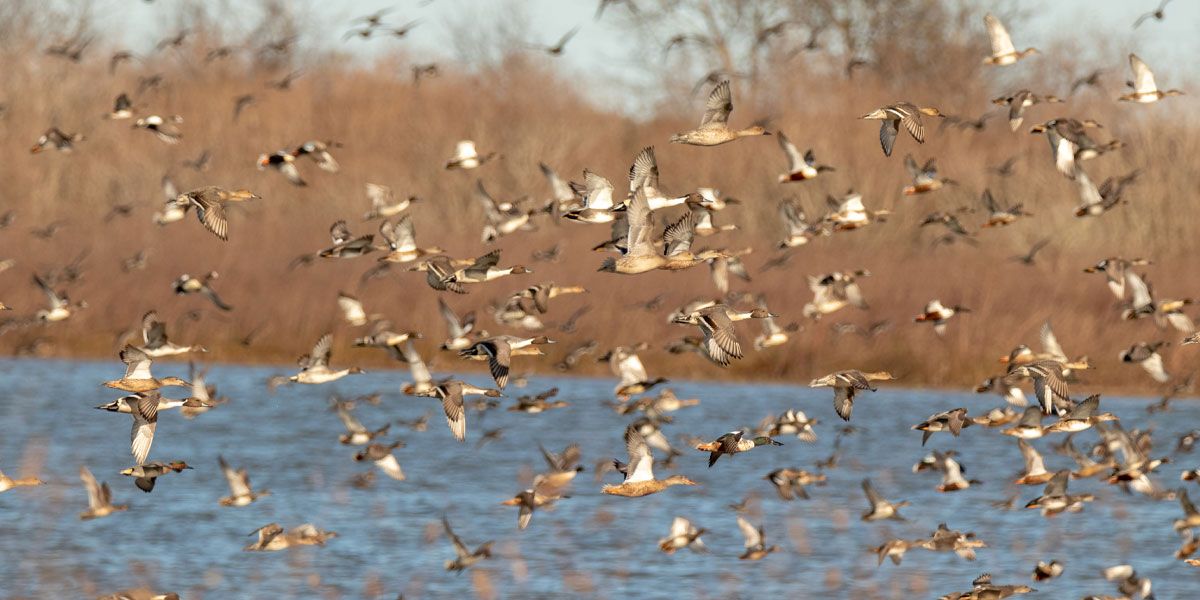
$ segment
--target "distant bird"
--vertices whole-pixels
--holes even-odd
[[[653,456],[645,438],[634,425],[629,425],[625,431],[624,438],[629,459],[628,464],[613,459],[613,466],[625,477],[620,485],[604,485],[600,491],[605,494],[633,497],[640,497],[656,493],[674,485],[684,485],[693,486],[697,484],[683,475],[673,475],[663,480],[655,479],[653,471]]]
[[[1096,69],[1072,81],[1070,92],[1072,95],[1081,87],[1087,86],[1100,88],[1100,79],[1102,74],[1104,73],[1104,69]]]
[[[501,393],[497,390],[477,387],[461,381],[449,380],[425,390],[416,392],[417,396],[441,398],[448,425],[454,437],[460,442],[465,440],[467,427],[464,397],[471,395],[483,395],[489,397],[500,397]]]
[[[1171,377],[1166,371],[1163,362],[1162,356],[1158,353],[1158,349],[1169,344],[1161,341],[1150,343],[1140,342],[1121,352],[1119,357],[1122,362],[1139,364],[1156,382],[1163,383],[1170,381]]]
[[[1045,133],[1049,142],[1056,167],[1060,173],[1073,180],[1078,173],[1077,162],[1095,157],[1107,152],[1121,147],[1122,143],[1116,139],[1103,144],[1097,143],[1088,135],[1086,129],[1103,127],[1098,123],[1091,120],[1080,121],[1067,118],[1057,118],[1035,126],[1030,129],[1030,134]]]
[[[1119,97],[1118,100],[1142,103],[1154,103],[1166,97],[1185,95],[1182,91],[1176,89],[1160,90],[1156,84],[1154,74],[1146,64],[1135,54],[1130,53],[1129,58],[1130,66],[1134,76],[1134,81],[1126,83],[1135,90]]]
[[[1057,560],[1052,560],[1049,562],[1039,561],[1036,566],[1032,576],[1035,581],[1042,581],[1054,578],[1060,576],[1064,570],[1064,564]]]
[[[156,462],[136,465],[122,470],[120,474],[135,477],[135,485],[144,492],[149,493],[153,491],[158,478],[170,473],[178,473],[192,468],[182,461],[175,461],[170,463]]]
[[[121,93],[116,97],[112,111],[103,117],[111,120],[119,120],[131,118],[134,113],[132,102],[126,93]]]
[[[254,491],[251,486],[249,477],[246,469],[233,469],[222,457],[218,456],[219,465],[230,489],[230,495],[219,499],[220,506],[243,507],[270,495],[270,491],[265,489]]]
[[[331,382],[351,374],[360,374],[365,372],[360,367],[352,367],[335,371],[329,368],[329,362],[332,352],[332,334],[326,332],[316,343],[309,354],[301,356],[298,361],[301,370],[295,375],[288,378],[291,382],[306,384],[319,384]]]
[[[984,16],[984,20],[991,43],[991,54],[982,61],[986,64],[1001,66],[1010,65],[1027,56],[1040,52],[1035,48],[1026,48],[1025,50],[1017,51],[1006,28],[1000,20],[989,13]]]
[[[530,47],[541,50],[552,56],[558,56],[562,55],[568,42],[578,33],[580,26],[576,26],[564,34],[554,45],[550,46],[535,45]]]
[[[226,213],[226,206],[230,203],[261,199],[256,194],[244,189],[231,191],[215,186],[207,186],[179,195],[175,200],[175,206],[181,209],[194,208],[198,219],[204,227],[223,241],[228,241],[228,219]]]
[[[392,451],[399,447],[404,447],[404,442],[396,441],[389,444],[372,443],[355,455],[355,460],[359,462],[366,461],[371,461],[383,472],[393,479],[399,481],[404,481],[406,477],[400,465]]]
[[[497,153],[492,152],[482,155],[478,153],[474,142],[470,140],[463,140],[458,142],[456,146],[455,155],[446,163],[445,168],[449,170],[457,169],[468,170],[474,169],[497,157]]]
[[[959,305],[945,306],[939,300],[935,299],[927,303],[923,312],[915,317],[914,322],[932,322],[934,327],[934,331],[940,336],[945,334],[948,322],[950,318],[959,313],[963,313],[970,312],[970,309]]]
[[[1026,504],[1025,508],[1036,508],[1041,510],[1043,516],[1052,516],[1065,511],[1078,512],[1082,510],[1084,503],[1092,501],[1095,496],[1088,494],[1070,495],[1067,490],[1070,472],[1066,470],[1057,471],[1047,484],[1041,496],[1037,497]]]
[[[150,115],[138,119],[133,123],[132,127],[136,129],[145,129],[151,132],[162,142],[173,145],[178,143],[182,137],[182,133],[173,124],[178,124],[183,122],[183,118],[177,115],[173,115],[168,117],[164,117],[157,115]]]
[[[412,80],[414,87],[419,86],[422,79],[428,79],[440,76],[440,69],[438,64],[434,63],[417,64],[412,67]]]
[[[853,402],[857,392],[861,390],[877,391],[872,382],[893,380],[894,376],[887,372],[871,372],[865,373],[858,370],[842,370],[810,381],[810,387],[834,387],[834,404],[835,412],[844,420],[849,421],[853,407]]]
[[[1127,203],[1123,196],[1126,188],[1134,184],[1140,175],[1140,170],[1136,169],[1128,174],[1117,177],[1109,177],[1098,188],[1077,164],[1076,169],[1076,182],[1079,189],[1080,203],[1075,212],[1075,216],[1079,217],[1092,216],[1099,216],[1123,203]]]
[[[1164,10],[1171,0],[1162,0],[1156,9],[1147,13],[1140,15],[1135,21],[1133,25],[1135,29],[1141,25],[1145,21],[1152,18],[1160,22],[1165,18]]]
[[[78,133],[66,133],[56,127],[51,127],[42,134],[31,149],[30,152],[34,154],[42,152],[48,148],[52,148],[64,153],[69,153],[73,150],[74,144],[86,140],[85,135]]]
[[[763,319],[774,316],[764,309],[758,308],[748,311],[737,311],[723,304],[716,304],[674,319],[674,323],[698,326],[705,337],[703,346],[706,356],[719,366],[728,366],[731,359],[740,359],[743,355],[733,322],[751,318]]]
[[[744,544],[745,550],[739,559],[755,561],[759,560],[774,552],[779,550],[778,546],[772,545],[768,547],[765,543],[764,530],[761,525],[756,528],[739,515],[736,520],[745,540]]]
[[[816,178],[821,172],[836,171],[833,167],[818,164],[812,149],[801,155],[798,149],[781,130],[776,133],[778,142],[788,160],[788,171],[778,176],[779,183],[783,183],[808,180]]]
[[[332,245],[318,252],[318,256],[322,258],[329,258],[350,259],[360,257],[377,249],[373,246],[374,234],[366,234],[355,237],[344,220],[337,220],[331,226],[329,232]]]
[[[1010,129],[1015,132],[1023,122],[1025,109],[1040,103],[1060,103],[1064,101],[1053,95],[1038,95],[1027,89],[1022,89],[1009,96],[1004,96],[993,99],[992,103],[1003,106],[1009,106],[1009,121]]]
[[[765,436],[760,436],[752,438],[742,438],[745,432],[740,430],[724,434],[712,442],[699,443],[695,446],[697,450],[709,452],[708,467],[712,467],[722,455],[727,454],[731,455],[751,450],[759,446],[769,445],[782,446],[783,444]]]
[[[910,505],[909,501],[891,502],[877,492],[869,479],[863,479],[862,488],[870,506],[867,511],[862,514],[861,521],[873,521],[886,519],[899,520],[905,520],[899,513],[900,508]]]
[[[443,567],[448,571],[460,572],[481,560],[488,559],[492,556],[491,551],[492,541],[481,543],[475,550],[470,550],[453,531],[447,518],[443,515],[442,524],[446,535],[454,547],[455,555],[454,560],[446,560]]]
[[[732,94],[729,81],[724,79],[711,92],[706,102],[705,112],[697,129],[675,134],[671,137],[670,142],[702,146],[714,146],[733,141],[742,137],[771,135],[763,126],[755,125],[739,130],[733,130],[728,127],[728,118],[733,109]]]
[[[919,143],[924,143],[924,126],[922,122],[921,115],[944,118],[945,117],[937,108],[929,107],[921,107],[902,101],[876,109],[859,118],[861,119],[881,121],[880,140],[883,151],[886,156],[891,156],[893,146],[901,126]]]
[[[698,553],[706,553],[707,549],[699,537],[708,531],[702,528],[698,528],[685,518],[677,516],[673,519],[669,534],[658,542],[660,550],[668,554],[672,554],[678,550],[686,548]]]
[[[80,467],[80,477],[84,484],[88,497],[88,509],[80,514],[80,520],[88,520],[105,517],[118,512],[128,510],[128,505],[113,505],[112,500],[112,493],[107,483],[99,483],[87,467]]]
[[[198,293],[206,297],[219,309],[223,311],[230,311],[233,307],[225,303],[211,286],[211,282],[220,277],[216,271],[212,271],[199,278],[194,277],[185,273],[175,280],[172,285],[174,292],[178,295],[184,295]]]
[[[924,165],[919,167],[910,153],[905,156],[905,166],[913,181],[912,185],[906,186],[903,190],[904,195],[915,195],[934,191],[941,188],[945,185],[956,185],[956,181],[946,178],[939,178],[936,163],[936,159],[932,158],[926,161]]]

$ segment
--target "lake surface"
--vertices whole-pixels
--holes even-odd
[[[377,372],[321,386],[291,386],[269,393],[264,381],[281,370],[216,366],[207,379],[233,400],[189,422],[174,411],[162,413],[149,460],[186,460],[195,470],[165,476],[151,495],[142,493],[118,471],[132,464],[129,447],[130,418],[93,409],[121,395],[98,385],[122,373],[119,363],[0,360],[0,469],[15,477],[32,468],[49,485],[0,493],[0,598],[90,597],[138,586],[179,592],[184,598],[321,598],[470,597],[489,588],[499,597],[764,597],[925,598],[968,588],[975,575],[990,571],[998,583],[1028,583],[1035,562],[1057,558],[1067,564],[1063,577],[1039,584],[1029,598],[1077,598],[1087,594],[1115,594],[1100,569],[1125,562],[1152,579],[1158,599],[1198,597],[1200,570],[1171,558],[1180,541],[1170,523],[1182,514],[1177,503],[1126,494],[1095,479],[1071,481],[1071,491],[1097,494],[1083,512],[1049,519],[1019,507],[1042,492],[1040,485],[1020,488],[1016,510],[1002,511],[988,504],[1019,491],[1011,483],[1022,464],[1016,441],[991,429],[971,427],[959,439],[937,433],[923,450],[919,433],[908,429],[932,413],[960,405],[980,413],[1000,402],[997,396],[908,390],[886,386],[857,400],[852,422],[864,430],[841,441],[840,461],[824,486],[809,487],[811,499],[783,503],[763,476],[774,468],[793,466],[814,470],[814,462],[830,455],[840,421],[832,410],[831,391],[792,386],[672,382],[680,397],[700,397],[701,405],[676,412],[665,432],[678,446],[686,433],[710,439],[794,407],[820,419],[814,445],[783,437],[785,445],[725,458],[708,470],[705,453],[688,451],[675,468],[703,485],[636,499],[600,495],[591,470],[598,459],[623,456],[623,418],[601,403],[611,398],[613,380],[531,377],[527,388],[508,388],[504,402],[554,386],[571,406],[537,415],[496,410],[469,414],[467,444],[453,441],[435,399],[405,397],[398,390],[408,372]],[[399,483],[380,474],[370,489],[352,488],[349,481],[370,466],[352,461],[357,448],[338,444],[343,427],[326,400],[335,392],[345,396],[383,392],[380,406],[360,403],[356,413],[368,428],[432,413],[425,433],[392,426],[407,447],[395,451],[409,479]],[[537,442],[556,452],[572,441],[581,443],[586,470],[554,511],[537,511],[528,530],[517,531],[515,508],[499,504],[521,489],[531,469],[544,469]],[[973,563],[950,554],[911,550],[900,566],[877,564],[869,549],[890,537],[918,538],[928,535],[941,521],[990,543]],[[1126,428],[1155,428],[1156,455],[1172,454],[1177,436],[1200,424],[1200,404],[1184,401],[1165,414],[1147,415],[1144,399],[1105,398],[1101,407],[1119,415]],[[290,527],[308,522],[340,534],[324,547],[305,547],[272,553],[243,553],[250,532],[271,521]],[[446,573],[441,566],[454,552],[443,536],[427,542],[426,532],[445,513],[469,546],[494,539],[496,556],[462,574]],[[765,522],[767,540],[783,550],[758,562],[738,561],[743,541],[730,508],[750,491],[762,496],[752,520]],[[931,449],[953,449],[979,485],[953,494],[937,494],[938,475],[910,470]],[[273,495],[245,508],[224,508],[216,502],[229,491],[217,464],[218,455],[249,469],[254,486],[269,488]],[[86,464],[131,510],[95,521],[79,521],[87,497],[77,475]],[[677,514],[706,529],[710,554],[662,554],[655,546]],[[905,522],[863,523],[858,516],[867,506],[858,484],[866,476],[889,500],[910,500]],[[1155,476],[1164,487],[1178,487],[1180,470],[1197,467],[1199,453],[1177,456]],[[1044,440],[1034,441],[1051,470],[1073,466]],[[185,364],[156,364],[156,374],[187,376]],[[477,449],[481,431],[499,428],[503,436]],[[1080,447],[1097,439],[1092,431],[1077,435]],[[660,478],[672,472],[656,464]]]

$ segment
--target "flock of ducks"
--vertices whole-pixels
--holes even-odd
[[[799,324],[780,325],[764,297],[728,295],[729,277],[750,278],[740,260],[748,248],[694,248],[697,241],[737,230],[718,218],[740,202],[708,187],[681,196],[662,190],[654,146],[646,146],[632,161],[627,192],[593,171],[583,170],[583,184],[564,180],[545,164],[539,165],[554,194],[544,206],[496,200],[478,180],[476,196],[486,220],[480,239],[485,244],[532,229],[544,217],[611,228],[611,238],[595,250],[610,253],[597,270],[622,277],[708,266],[722,299],[693,301],[668,316],[669,323],[695,328],[670,351],[697,354],[722,369],[745,357],[738,321],[755,320],[763,326],[753,345],[760,352],[787,343]],[[433,245],[419,245],[411,215],[422,203],[415,197],[397,198],[388,187],[366,182],[367,221],[379,220],[378,234],[355,234],[344,219],[332,224],[328,247],[299,257],[297,265],[320,260],[361,260],[377,252],[372,271],[396,267],[421,274],[438,299],[447,334],[439,348],[464,360],[486,362],[494,386],[480,387],[453,377],[435,378],[413,343],[431,332],[399,330],[352,295],[339,292],[336,305],[348,327],[365,328],[353,345],[380,349],[409,368],[413,379],[401,387],[408,396],[439,399],[452,439],[467,441],[469,413],[494,406],[526,361],[537,361],[556,340],[541,333],[541,318],[560,296],[588,292],[580,286],[532,283],[494,308],[497,322],[520,333],[495,335],[481,329],[474,313],[459,315],[449,301],[495,282],[533,274],[529,267],[502,262],[500,249],[460,259]],[[1168,458],[1151,456],[1151,432],[1123,428],[1115,415],[1101,411],[1099,394],[1077,401],[1069,391],[1089,363],[1064,353],[1048,323],[1041,330],[1042,353],[1021,345],[1004,358],[1004,372],[983,382],[975,391],[1000,395],[1007,404],[979,415],[954,407],[914,425],[925,443],[934,435],[995,428],[1015,440],[1026,467],[1015,484],[1045,487],[1024,506],[1047,517],[1084,510],[1098,496],[1068,490],[1069,481],[1096,479],[1151,498],[1178,500],[1184,515],[1172,527],[1185,538],[1178,557],[1194,566],[1200,515],[1184,489],[1166,489],[1152,475]],[[194,367],[188,380],[151,374],[155,359],[205,354],[203,345],[174,343],[155,310],[143,316],[140,337],[119,350],[125,374],[102,385],[128,394],[95,408],[132,417],[130,450],[134,465],[119,472],[146,494],[154,490],[158,479],[195,468],[182,461],[149,461],[160,413],[195,418],[225,402]],[[702,484],[679,472],[661,479],[654,471],[657,451],[671,468],[688,459],[662,434],[672,412],[696,405],[697,399],[680,399],[648,374],[635,346],[619,346],[600,355],[618,379],[613,406],[618,413],[638,417],[623,430],[625,459],[607,465],[621,480],[601,486],[600,494],[636,498]],[[1101,124],[1060,116],[1029,129],[1047,135],[1055,168],[1080,186],[1079,216],[1098,216],[1117,206],[1138,173],[1108,178],[1097,187],[1082,168],[1082,162],[1122,147],[1120,141],[1097,142],[1088,132]],[[812,148],[803,153],[784,133],[767,131],[761,124],[732,129],[733,91],[728,80],[718,82],[707,97],[699,127],[670,136],[670,143],[707,147],[773,134],[788,162],[779,184],[803,184],[836,169],[818,161]],[[1193,301],[1158,298],[1136,268],[1150,261],[1111,256],[1084,270],[1104,274],[1126,320],[1151,318],[1188,335],[1181,344],[1200,343],[1200,335],[1183,309]],[[776,436],[813,442],[817,420],[793,410],[764,421],[758,431],[738,429],[689,444],[707,455],[707,467],[737,468],[733,455],[784,445]],[[181,193],[164,180],[165,203],[153,219],[164,226],[183,221],[190,210],[217,245],[231,237],[229,205],[261,199],[251,190],[207,186]],[[812,222],[795,203],[784,202],[779,210],[785,234],[778,247],[788,249],[887,219],[888,211],[867,209],[860,193],[829,199],[830,213]],[[518,508],[518,529],[530,527],[536,511],[570,500],[569,490],[582,465],[578,445],[556,454],[540,448],[548,469],[503,504]],[[394,481],[406,480],[388,425],[371,430],[353,414],[354,402],[335,400],[334,409],[347,430],[338,442],[359,448],[353,460],[371,464]],[[871,274],[862,270],[807,277],[814,298],[796,312],[813,321],[849,306],[867,308],[859,282]],[[860,119],[880,121],[879,140],[884,156],[891,156],[901,131],[924,144],[927,118],[946,118],[938,108],[897,101],[865,113]],[[306,159],[325,172],[338,173],[337,142],[313,140],[258,157],[257,168],[275,170],[294,186],[307,186],[301,170]],[[986,542],[942,523],[925,539],[888,539],[872,551],[898,565],[909,549],[951,552],[970,561]],[[272,378],[271,386],[328,384],[364,372],[360,367],[335,363],[333,332],[320,336],[292,376]],[[847,368],[811,380],[810,387],[832,387],[833,413],[850,422],[858,393],[879,391],[875,384],[896,379],[890,372]],[[272,522],[257,529],[246,551],[269,552],[305,545],[324,545],[338,534],[307,523],[288,529]],[[122,92],[104,119],[127,120],[169,145],[182,142],[181,116],[146,115]],[[941,474],[937,492],[950,493],[976,486],[953,451],[933,451],[912,468]],[[246,507],[272,495],[267,489],[253,489],[246,469],[234,469],[222,456],[218,461],[230,494],[215,500],[222,507]],[[990,14],[983,18],[992,47],[985,64],[1008,67],[1039,53],[1035,48],[1017,50],[1002,22]],[[1163,385],[1174,381],[1159,352],[1167,341],[1137,342],[1119,356]],[[1131,53],[1132,91],[1117,99],[1146,105],[1183,93],[1159,88],[1147,63]],[[89,499],[81,520],[105,518],[130,509],[114,502],[112,490],[84,467],[79,471]],[[664,553],[709,551],[701,537],[708,532],[680,515],[657,545]],[[468,547],[443,515],[441,524],[454,552],[444,569],[458,573],[492,557],[492,541]],[[786,467],[765,475],[783,501],[809,497],[804,486],[823,483],[825,474]],[[46,324],[64,322],[86,306],[34,275],[48,302],[31,320]],[[908,197],[931,193],[956,182],[941,176],[932,157],[922,165],[910,154],[904,160],[913,182],[902,190]],[[1062,103],[1056,96],[1021,90],[994,100],[1009,109],[1009,126],[1017,132],[1031,106]],[[472,172],[504,157],[497,151],[480,152],[473,141],[462,140],[445,163],[445,170]],[[782,549],[766,543],[767,528],[736,515],[736,524],[746,542],[740,560],[759,561]],[[868,479],[861,481],[868,508],[863,521],[900,520],[905,501],[890,501]],[[941,334],[970,308],[933,299],[913,319]],[[986,573],[973,581],[971,590],[942,596],[959,599],[1003,598],[1035,591],[1029,585],[998,585]],[[1151,598],[1149,581],[1124,564],[1104,572],[1125,598]],[[172,287],[177,294],[202,294],[220,311],[232,311],[213,288],[217,272],[198,277],[182,274]],[[1020,204],[1006,205],[985,189],[980,200],[989,217],[983,227],[1002,227],[1030,214]],[[51,126],[30,150],[70,152],[87,138]],[[556,389],[519,398],[509,410],[536,413],[568,406]],[[365,18],[346,38],[404,34],[418,22],[392,28],[377,14]],[[1051,471],[1033,443],[1045,437],[1063,438],[1058,449],[1076,465]],[[969,236],[954,214],[933,213],[921,225],[944,227],[950,239]],[[559,368],[565,371],[599,349],[595,342],[571,346]],[[1063,575],[1063,561],[1038,562],[1031,575],[1036,582]],[[0,473],[0,492],[43,484],[35,476],[13,479]],[[1099,434],[1101,442],[1083,452],[1074,437],[1085,430]],[[656,224],[658,212],[676,206],[684,212],[660,230]],[[575,29],[544,51],[560,55]],[[169,388],[183,389],[184,398],[167,398]],[[1200,479],[1195,470],[1183,473],[1183,481]],[[1166,2],[1150,17],[1161,19]]]

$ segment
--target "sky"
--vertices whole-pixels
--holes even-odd
[[[428,55],[442,60],[452,53],[448,48],[451,25],[478,16],[479,27],[486,27],[495,11],[511,10],[514,5],[525,11],[531,23],[528,42],[550,45],[574,26],[582,27],[563,56],[553,59],[566,73],[603,82],[621,81],[631,59],[622,38],[616,13],[627,9],[621,6],[610,7],[602,20],[594,20],[598,0],[405,0],[290,0],[302,10],[311,13],[313,22],[330,24],[320,28],[321,44],[346,51],[367,62],[400,44],[415,56]],[[1010,0],[995,4],[1024,11],[1029,15],[1029,27],[1011,32],[1017,47],[1043,46],[1073,29],[1089,33],[1100,31],[1109,33],[1112,45],[1125,51],[1135,51],[1157,71],[1187,70],[1186,77],[1193,80],[1198,73],[1195,58],[1200,52],[1200,0],[1173,0],[1166,8],[1166,20],[1149,20],[1136,30],[1131,27],[1138,15],[1156,9],[1159,0]],[[197,0],[97,0],[100,29],[114,32],[135,50],[152,46],[155,40],[165,35],[175,5]],[[341,40],[355,18],[382,9],[392,9],[384,21],[396,26],[418,18],[423,22],[404,39]],[[209,3],[253,11],[256,3],[240,0],[205,0]],[[980,22],[979,36],[986,35]]]

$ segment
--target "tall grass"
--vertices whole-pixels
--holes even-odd
[[[44,303],[29,275],[51,271],[85,251],[86,275],[68,291],[91,306],[65,323],[10,329],[0,340],[0,349],[62,356],[115,357],[116,340],[152,308],[167,318],[173,340],[208,345],[213,361],[282,362],[303,354],[324,331],[337,330],[334,363],[381,364],[382,356],[348,348],[355,331],[339,320],[335,298],[339,289],[359,295],[369,311],[426,334],[420,348],[444,371],[466,368],[455,356],[435,354],[444,331],[423,274],[399,272],[361,284],[376,255],[356,260],[320,260],[310,267],[287,268],[294,257],[328,246],[328,225],[344,217],[356,232],[374,232],[378,222],[363,223],[365,181],[424,199],[412,211],[421,245],[437,244],[458,258],[490,251],[478,238],[484,217],[472,195],[478,177],[498,199],[550,197],[538,161],[576,179],[585,167],[606,175],[621,189],[631,159],[643,146],[656,145],[664,189],[678,194],[711,185],[745,203],[716,217],[740,229],[699,243],[752,248],[750,283],[734,280],[736,292],[763,293],[783,321],[801,321],[800,308],[810,297],[805,276],[863,267],[873,274],[862,282],[871,310],[848,309],[804,326],[788,345],[762,352],[749,349],[755,328],[741,329],[747,358],[722,371],[697,356],[671,356],[660,350],[666,341],[693,332],[665,321],[673,305],[715,293],[705,268],[628,277],[595,272],[603,257],[588,249],[608,236],[608,228],[539,219],[537,231],[501,238],[502,264],[525,263],[535,274],[473,287],[470,295],[445,297],[458,312],[477,310],[485,329],[499,332],[486,307],[525,285],[546,281],[587,286],[590,293],[554,301],[547,322],[561,321],[585,303],[593,308],[571,335],[548,331],[560,344],[549,360],[518,359],[516,369],[544,372],[574,342],[594,338],[603,346],[649,342],[643,357],[652,371],[678,377],[799,380],[841,368],[892,369],[905,385],[960,386],[998,371],[997,358],[1019,342],[1034,345],[1041,322],[1051,320],[1068,353],[1093,357],[1085,382],[1110,389],[1151,391],[1150,378],[1115,357],[1132,342],[1183,337],[1144,321],[1122,322],[1102,279],[1080,271],[1103,256],[1147,256],[1154,291],[1172,299],[1197,293],[1195,217],[1186,207],[1197,186],[1197,171],[1182,158],[1200,155],[1194,99],[1176,97],[1159,106],[1116,105],[1117,89],[1082,90],[1063,105],[1035,106],[1016,134],[988,98],[1023,87],[1066,95],[1064,74],[1084,68],[1052,52],[1001,72],[964,66],[945,69],[955,78],[905,76],[905,65],[868,66],[846,79],[834,63],[815,57],[737,88],[734,125],[762,118],[838,170],[811,183],[778,185],[775,178],[786,163],[773,138],[750,139],[714,148],[670,146],[668,135],[693,126],[704,99],[681,90],[651,115],[596,108],[587,88],[544,61],[516,52],[486,69],[444,68],[440,77],[413,84],[406,67],[416,61],[400,53],[367,66],[304,48],[272,61],[253,51],[206,63],[206,50],[229,41],[201,20],[187,45],[109,70],[105,52],[93,51],[77,63],[44,55],[47,38],[8,37],[1,54],[0,100],[9,107],[0,122],[2,209],[15,211],[16,222],[0,234],[0,257],[16,258],[16,266],[0,275],[0,300],[27,316]],[[1027,134],[1028,125],[1056,116],[1097,118],[1125,148],[1084,164],[1095,180],[1139,168],[1143,174],[1127,205],[1096,219],[1075,219],[1076,186],[1055,172],[1045,138]],[[776,208],[780,198],[797,197],[817,216],[827,196],[850,188],[862,193],[868,208],[894,211],[888,222],[812,241],[779,270],[763,271],[783,231]],[[263,199],[233,212],[229,243],[221,243],[190,218],[163,228],[150,221],[162,202],[159,180],[166,173],[184,190],[207,185],[252,189]],[[996,113],[981,131],[930,126],[924,146],[902,136],[891,159],[880,154],[876,124],[855,119],[871,109],[901,98],[967,117]],[[978,245],[933,246],[941,231],[916,226],[927,212],[976,205],[983,188],[1036,214],[1007,228],[977,232]],[[255,156],[309,139],[336,139],[341,172],[330,175],[301,160],[308,188],[293,187],[276,173],[256,170]],[[152,74],[163,74],[164,84],[134,96],[141,113],[184,115],[182,144],[170,147],[124,122],[101,119],[113,97]],[[922,196],[903,197],[905,152],[932,158],[960,185]],[[180,273],[220,272],[215,287],[236,310],[220,314],[199,297],[175,297],[169,285]],[[504,157],[468,174],[441,169],[456,141],[468,138]],[[974,309],[953,321],[944,339],[911,320],[933,297]],[[51,125],[88,136],[73,154],[28,154],[28,145]],[[894,327],[874,339],[834,333],[832,323],[890,320]],[[1051,240],[1033,268],[1008,260],[1042,238]],[[978,60],[982,41],[970,40],[945,53],[944,61]],[[142,249],[151,252],[147,269],[125,274],[119,262]],[[60,219],[67,225],[51,240],[36,239],[28,230]],[[563,254],[557,263],[532,262],[531,252],[558,244]],[[1193,361],[1188,350],[1171,349],[1168,367],[1183,373]],[[111,204],[134,202],[133,216],[102,222]],[[296,67],[304,73],[287,91],[267,86]],[[1005,178],[988,171],[1015,154],[1017,175]],[[630,305],[662,293],[665,308],[651,313]],[[253,93],[256,102],[232,121],[234,98]],[[209,151],[212,165],[200,173],[181,164]],[[977,211],[959,216],[974,231],[986,216]],[[605,365],[587,363],[579,372],[606,373]],[[249,347],[238,341],[257,331]],[[677,215],[665,210],[659,226]]]

